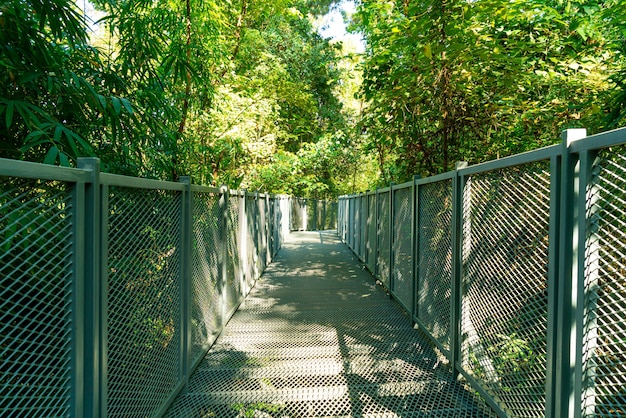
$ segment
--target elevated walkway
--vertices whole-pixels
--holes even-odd
[[[188,386],[175,401],[165,416],[172,417],[290,417],[480,417],[493,415],[482,399],[453,379],[450,367],[419,330],[412,328],[410,318],[385,293],[347,247],[339,241],[334,232],[294,232],[230,322],[191,378]]]

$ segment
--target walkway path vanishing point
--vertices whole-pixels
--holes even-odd
[[[256,418],[337,417],[471,417],[494,416],[482,400],[451,378],[450,370],[421,331],[412,328],[410,319],[385,293],[347,247],[339,241],[334,231],[293,233],[230,322],[191,378],[187,392],[180,395],[169,410],[167,417],[252,417]]]

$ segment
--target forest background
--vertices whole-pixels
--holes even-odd
[[[101,17],[96,25],[73,0],[8,0],[0,4],[0,157],[72,166],[80,156],[98,156],[106,172],[170,180],[189,174],[193,182],[327,199],[411,179],[415,173],[424,176],[445,172],[461,159],[473,164],[557,143],[562,129],[584,126],[593,134],[626,125],[626,0],[593,1],[537,0],[357,0],[355,13],[345,17],[352,32],[363,34],[365,52],[319,36],[319,18],[340,5],[333,0],[92,0]]]

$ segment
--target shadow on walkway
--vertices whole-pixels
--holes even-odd
[[[179,396],[168,413],[168,417],[253,417],[257,418],[336,417],[480,417],[493,415],[481,400],[452,379],[450,369],[421,332],[412,328],[410,319],[383,291],[346,246],[337,239],[334,231],[294,233],[254,288],[192,377],[186,394]]]

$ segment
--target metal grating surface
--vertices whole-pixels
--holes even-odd
[[[418,223],[418,265],[417,316],[421,323],[446,350],[450,350],[450,327],[452,283],[452,180],[445,180],[438,182],[419,186]]]
[[[378,193],[378,246],[377,271],[377,276],[384,284],[388,289],[390,284],[390,242],[391,238],[390,215],[390,203],[389,192]]]
[[[0,416],[6,417],[51,416],[70,416],[70,373],[72,366],[70,356],[72,341],[72,292],[73,249],[72,214],[68,187],[61,183],[10,179],[0,178],[0,402]]]
[[[593,177],[587,190],[587,237],[585,247],[585,299],[583,349],[583,391],[582,402],[583,416],[626,417],[626,329],[624,325],[624,313],[626,309],[626,147],[622,146],[611,150],[606,150],[601,153]]]
[[[392,286],[393,292],[409,313],[413,311],[413,240],[412,221],[413,215],[412,192],[412,187],[405,187],[405,188],[394,190],[393,196],[394,200],[393,211],[394,209],[393,224],[393,279]]]
[[[193,197],[193,242],[191,262],[192,287],[191,340],[192,345],[191,360],[193,365],[215,340],[222,324],[222,300],[220,292],[222,285],[219,279],[219,253],[222,243],[222,232],[220,208],[220,195],[213,193],[195,193]]]
[[[167,400],[179,381],[180,373],[181,310],[180,263],[181,197],[179,193],[166,191],[119,188],[111,188],[109,199],[108,248],[108,309],[107,340],[108,361],[107,416],[112,417],[142,416],[156,410]]]
[[[463,366],[511,416],[526,417],[544,416],[545,409],[547,309],[548,245],[550,189],[549,161],[470,176],[464,190],[463,227],[463,260],[461,329]]]
[[[179,396],[168,412],[167,417],[255,417],[272,418],[321,417],[408,417],[414,416],[469,417],[492,416],[481,400],[452,378],[450,369],[420,331],[412,329],[410,320],[397,305],[390,301],[344,245],[331,233],[295,233],[250,294],[191,378],[187,392]]]

